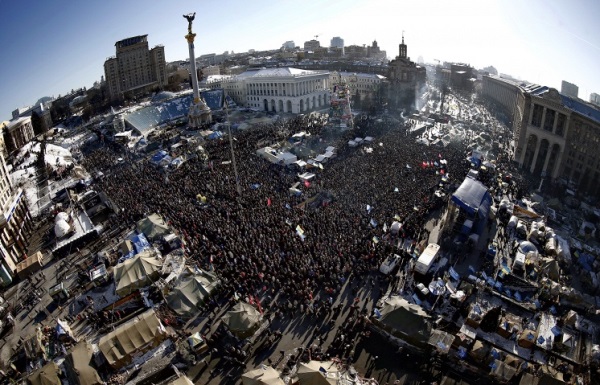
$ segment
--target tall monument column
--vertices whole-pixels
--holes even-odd
[[[195,12],[192,14],[184,15],[182,16],[188,20],[188,33],[185,37],[188,43],[188,46],[190,58],[190,67],[193,92],[193,100],[188,115],[188,127],[195,129],[199,128],[203,125],[208,124],[212,122],[212,114],[210,109],[202,98],[199,91],[197,72],[195,58],[194,45],[194,41],[196,34],[192,32],[192,23],[195,17]]]

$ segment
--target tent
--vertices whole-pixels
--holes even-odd
[[[64,364],[69,383],[75,385],[94,385],[103,383],[94,367],[89,366],[93,356],[93,350],[90,344],[85,341],[82,341],[73,347],[65,359]]]
[[[270,366],[265,366],[247,372],[242,375],[242,385],[285,385],[284,381],[280,378],[280,374],[275,369]]]
[[[99,348],[108,363],[113,369],[117,370],[131,363],[135,355],[146,352],[151,349],[157,347],[167,336],[166,331],[154,311],[151,309],[121,325],[113,331],[101,337],[98,343]]]
[[[231,311],[229,311],[222,317],[222,321],[226,324],[230,331],[242,338],[252,335],[260,325],[260,321],[262,317],[261,313],[250,304],[243,302],[238,302]]]
[[[27,381],[30,385],[62,385],[62,383],[58,376],[59,368],[57,364],[53,362],[50,362],[43,367],[38,369],[28,376]]]
[[[169,383],[169,385],[194,385],[194,383],[185,375],[184,375]]]
[[[16,272],[19,278],[23,279],[32,274],[38,271],[42,268],[43,264],[43,254],[39,251],[32,255],[28,257],[23,261],[19,262],[16,267]]]
[[[426,319],[430,317],[420,306],[410,303],[402,297],[394,296],[386,299],[380,311],[381,315],[380,322],[384,325],[393,329],[408,337],[415,338],[420,342],[426,342],[427,338],[422,334],[430,328]]]
[[[297,375],[299,385],[336,385],[340,377],[340,374],[336,364],[331,361],[316,361],[312,360],[307,363],[299,363],[296,375]]]
[[[137,227],[138,232],[144,233],[148,239],[153,240],[160,237],[165,235],[171,232],[166,224],[160,215],[154,213],[143,219],[137,222],[136,229]]]
[[[488,217],[492,201],[492,198],[486,187],[479,181],[469,178],[465,178],[463,182],[452,196],[452,202],[456,204],[461,209],[467,212],[468,216],[473,216],[477,215],[480,218],[486,219]]]
[[[162,265],[162,261],[152,255],[150,251],[145,251],[119,264],[114,267],[114,278],[116,285],[116,294],[122,297],[129,294],[138,289],[146,286],[158,279]]]
[[[207,272],[203,272],[200,274],[186,274],[179,278],[179,282],[166,298],[167,303],[178,315],[185,316],[190,316],[196,313],[200,304],[204,303],[205,300],[217,286],[219,282],[216,276]]]

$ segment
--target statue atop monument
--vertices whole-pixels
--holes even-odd
[[[188,23],[188,33],[191,34],[192,34],[192,23],[195,17],[195,12],[193,13],[188,14],[182,16],[187,19]]]

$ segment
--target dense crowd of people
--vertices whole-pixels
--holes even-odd
[[[103,171],[107,176],[97,184],[121,209],[120,220],[132,223],[153,212],[160,214],[184,237],[186,253],[203,267],[215,270],[223,280],[226,290],[257,298],[278,295],[289,300],[290,304],[308,304],[319,295],[323,298],[334,297],[349,275],[361,276],[379,265],[394,249],[396,243],[389,242],[389,228],[394,220],[403,224],[397,238],[417,240],[429,212],[438,205],[434,194],[444,174],[458,186],[469,168],[464,143],[454,143],[444,148],[415,144],[416,134],[401,124],[362,119],[354,130],[340,133],[323,126],[323,121],[307,117],[276,124],[261,125],[235,134],[235,150],[242,195],[237,195],[228,140],[206,141],[204,146],[210,160],[191,159],[177,169],[167,172],[145,160],[115,165],[115,159],[120,156],[113,147],[105,146],[85,156],[84,165],[88,170]],[[289,189],[298,179],[296,170],[269,162],[256,155],[257,145],[281,136],[282,130],[289,135],[304,130],[312,134],[299,145],[317,154],[328,145],[337,147],[337,158],[312,171],[318,175],[314,181],[301,185],[302,195],[290,194]],[[345,145],[350,138],[368,135],[375,138],[372,143],[354,149]]]

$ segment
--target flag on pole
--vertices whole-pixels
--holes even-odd
[[[267,200],[267,206],[270,207],[272,203],[270,196]]]
[[[310,182],[307,180],[305,180],[304,183],[305,187],[308,187],[306,188],[310,187]]]

